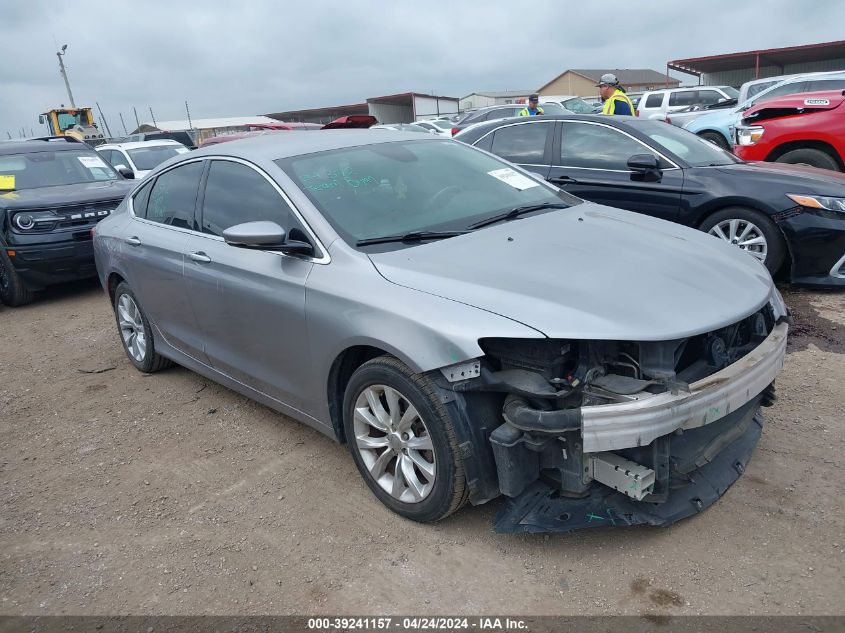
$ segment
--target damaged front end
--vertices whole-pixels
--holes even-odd
[[[700,511],[712,504],[741,475],[762,432],[762,419],[758,407],[774,403],[774,379],[783,365],[788,327],[786,309],[778,297],[753,314],[727,327],[681,340],[636,342],[535,339],[483,339],[479,342],[486,355],[476,361],[442,370],[451,390],[477,401],[479,396],[500,406],[502,423],[488,433],[500,492],[509,499],[494,521],[498,532],[563,532],[600,525],[669,524]]]

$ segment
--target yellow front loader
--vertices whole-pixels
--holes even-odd
[[[68,136],[91,145],[96,145],[105,142],[105,138],[94,122],[93,112],[91,108],[57,108],[41,114],[39,118],[39,123],[48,125],[52,136]]]

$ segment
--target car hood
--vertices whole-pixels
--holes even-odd
[[[369,256],[380,273],[393,283],[467,304],[521,322],[552,338],[646,341],[684,338],[729,325],[759,309],[770,297],[773,285],[769,273],[752,256],[712,236],[668,222],[586,202],[575,207],[498,224],[457,237]]]
[[[721,128],[726,129],[738,121],[740,111],[735,107],[725,111],[709,112],[694,119],[685,125],[684,128],[692,132],[697,132],[709,128]]]
[[[829,170],[818,169],[814,167],[782,163],[764,162],[746,162],[717,167],[718,171],[737,177],[743,178],[745,182],[752,179],[766,182],[786,193],[811,194],[845,197],[845,174]],[[784,207],[788,206],[788,200],[784,198]]]
[[[0,192],[0,208],[19,209],[57,207],[90,202],[100,202],[109,200],[122,199],[133,187],[135,183],[131,180],[116,180],[114,181],[104,181],[19,190],[10,192]]]

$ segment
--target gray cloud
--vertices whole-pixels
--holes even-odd
[[[393,0],[296,4],[268,0],[185,2],[175,0],[56,2],[49,0],[3,0],[0,21],[0,138],[23,127],[39,132],[37,113],[67,101],[55,56],[54,33],[58,44],[68,43],[66,62],[77,105],[101,104],[114,134],[120,131],[118,112],[122,112],[128,127],[134,127],[133,105],[144,122],[152,106],[157,120],[185,118],[184,101],[188,99],[193,117],[234,116],[363,101],[366,97],[415,90],[459,97],[477,89],[533,89],[570,67],[646,67],[663,70],[668,59],[840,39],[845,5],[819,0],[797,3],[787,0],[751,3],[717,0],[702,4],[660,2],[596,3],[535,0],[529,3],[470,0],[463,2]]]

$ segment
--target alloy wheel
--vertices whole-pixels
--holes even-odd
[[[436,475],[436,462],[431,436],[419,412],[407,398],[394,388],[384,385],[371,385],[362,391],[355,402],[353,424],[356,446],[370,476],[388,493],[394,498],[405,503],[420,503],[432,492]]]
[[[749,253],[760,261],[765,262],[768,252],[768,244],[764,234],[760,228],[751,221],[740,219],[727,219],[715,225],[709,230],[709,234],[735,245]]]
[[[143,318],[133,298],[127,294],[122,294],[119,299],[117,307],[119,328],[125,347],[132,358],[141,364],[145,359],[147,346]]]

